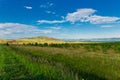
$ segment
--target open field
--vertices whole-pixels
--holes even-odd
[[[46,44],[48,43],[42,44],[37,44],[19,45],[7,45],[9,44],[0,45],[0,80],[120,80],[120,42],[117,42],[113,43],[77,43],[53,44]]]

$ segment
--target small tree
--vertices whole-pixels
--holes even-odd
[[[48,45],[48,43],[44,43],[44,47],[47,47]]]
[[[6,45],[9,46],[9,43],[7,41]]]
[[[35,46],[38,46],[38,43],[36,41]]]

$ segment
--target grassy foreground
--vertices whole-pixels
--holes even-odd
[[[4,45],[0,45],[0,79],[3,80],[120,80],[120,63],[120,44],[119,42],[117,43],[97,43],[75,44],[55,44],[47,45],[49,44],[40,45],[42,44],[28,45],[8,45],[10,46]]]

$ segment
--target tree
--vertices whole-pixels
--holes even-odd
[[[9,46],[9,43],[7,41],[6,45]]]
[[[47,47],[48,45],[48,43],[44,43],[44,47]]]

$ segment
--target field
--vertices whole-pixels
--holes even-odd
[[[0,47],[0,80],[120,80],[120,42],[113,42],[109,43],[73,43],[53,44],[46,44],[48,43],[42,44],[21,44],[17,45],[13,44],[9,45],[10,44],[1,44]]]

